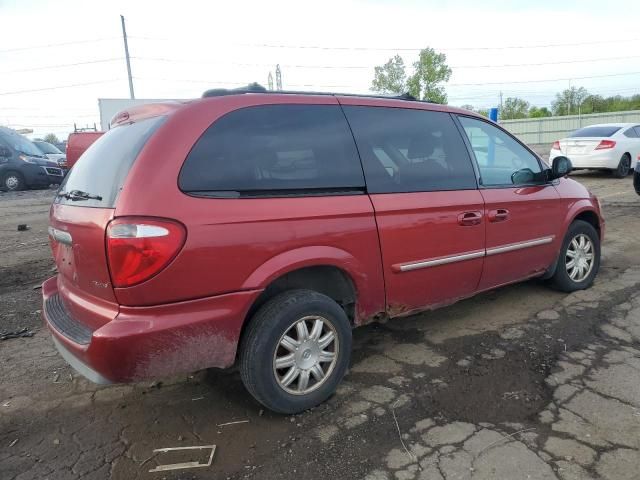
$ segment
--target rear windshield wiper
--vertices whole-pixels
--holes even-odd
[[[72,190],[68,192],[63,191],[58,192],[57,197],[62,197],[72,201],[87,200],[96,200],[101,201],[102,197],[98,195],[94,195],[80,190]]]

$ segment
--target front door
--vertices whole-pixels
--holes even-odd
[[[459,118],[476,160],[480,175],[480,191],[485,202],[486,234],[486,256],[480,286],[482,290],[524,279],[543,273],[555,261],[562,239],[557,236],[561,229],[563,209],[559,208],[559,195],[553,185],[545,181],[542,174],[542,167],[538,158],[508,133],[488,122],[475,118],[460,116]]]
[[[416,109],[357,106],[345,105],[344,109],[354,134],[362,160],[369,194],[374,208],[379,235],[384,272],[388,314],[396,316],[422,309],[442,305],[470,295],[476,291],[482,271],[485,243],[484,201],[479,191],[470,157],[453,119],[448,113]],[[343,105],[350,99],[339,99]]]

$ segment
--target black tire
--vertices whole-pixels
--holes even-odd
[[[24,178],[19,172],[13,171],[9,171],[3,175],[2,179],[2,183],[0,187],[5,191],[17,191],[24,190],[26,186]]]
[[[629,154],[625,153],[621,158],[617,168],[612,171],[612,175],[616,178],[624,178],[628,176],[631,170],[631,159]]]
[[[277,413],[292,414],[306,410],[323,402],[333,394],[346,372],[350,362],[352,338],[351,325],[343,309],[332,299],[322,294],[308,290],[291,290],[278,295],[263,305],[251,319],[241,342],[239,367],[242,380],[246,388],[255,399],[267,408]],[[336,359],[323,381],[315,389],[305,394],[293,394],[288,392],[279,384],[274,367],[275,355],[282,348],[279,344],[284,334],[304,317],[317,315],[329,321],[333,328],[337,351]]]
[[[567,293],[588,288],[592,285],[599,269],[601,252],[599,235],[595,229],[590,223],[580,220],[576,220],[570,226],[564,238],[554,274],[551,278],[552,285],[557,289]],[[570,276],[567,270],[567,255],[571,242],[580,235],[586,235],[591,241],[594,253],[593,260],[593,264],[587,276],[579,281],[573,280]]]

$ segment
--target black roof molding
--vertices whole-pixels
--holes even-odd
[[[268,90],[263,86],[255,82],[249,84],[245,87],[241,87],[232,89],[219,88],[207,90],[203,93],[202,98],[206,98],[233,95],[250,94],[275,94],[308,95],[342,96],[365,97],[372,98],[391,99],[411,101],[420,101],[410,94],[406,93],[398,96],[379,95],[346,93],[326,92],[300,91],[292,91],[288,90],[280,91]],[[428,104],[433,102],[424,102]]]

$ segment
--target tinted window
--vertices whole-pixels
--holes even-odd
[[[635,126],[634,128],[638,137],[640,137],[640,126]]]
[[[591,127],[586,127],[578,130],[570,134],[569,137],[609,137],[620,130],[622,128],[618,126],[593,126]]]
[[[367,182],[367,188],[370,193],[379,193],[474,189],[477,187],[474,171],[467,150],[451,116],[447,113],[421,110],[379,107],[346,106],[344,109],[354,134],[363,163]]]
[[[633,138],[637,138],[638,136],[634,128],[632,127],[623,132],[623,133],[626,137]]]
[[[61,191],[80,190],[95,195],[101,196],[103,200],[91,200],[75,201],[58,197],[56,202],[85,207],[114,207],[117,196],[122,187],[130,169],[145,143],[162,122],[165,117],[155,117],[128,125],[116,127],[108,131],[97,140],[83,153],[78,161],[73,167],[61,185]]]
[[[355,189],[364,190],[363,172],[352,136],[340,107],[336,105],[269,105],[245,108],[229,113],[213,123],[196,143],[189,154],[180,173],[179,184],[182,191],[227,196],[280,195],[324,193],[344,193]]]
[[[461,116],[460,121],[472,147],[480,171],[481,183],[485,186],[496,186],[519,185],[532,183],[538,178],[537,174],[542,171],[538,159],[522,145],[508,134],[491,124],[480,120]]]

